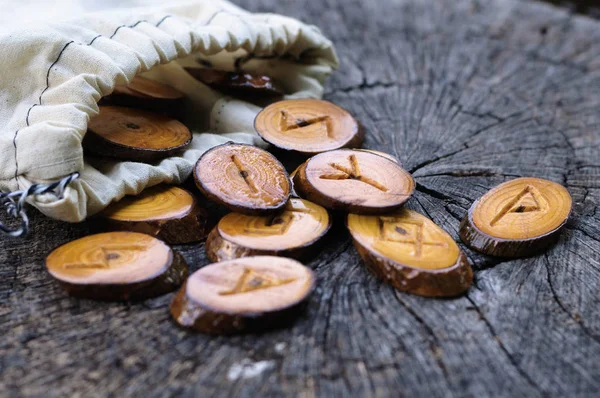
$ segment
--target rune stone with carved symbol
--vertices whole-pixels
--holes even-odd
[[[472,272],[466,256],[462,253],[451,236],[426,217],[416,212],[406,209],[402,209],[381,216],[348,214],[347,224],[356,248],[370,270],[380,278],[403,291],[425,296],[454,296],[462,293],[468,289],[472,280]]]
[[[535,178],[519,178],[504,183],[492,189],[474,203],[461,223],[460,236],[465,243],[475,249],[484,253],[497,256],[512,257],[527,256],[543,250],[558,239],[560,231],[567,221],[571,210],[572,202],[569,192],[559,184],[551,181]]]
[[[203,267],[190,276],[186,284],[173,299],[170,309],[173,317],[180,325],[200,332],[214,334],[229,334],[266,329],[287,323],[301,310],[301,305],[313,289],[315,280],[313,272],[297,261],[281,257],[265,256],[255,256],[216,263]]]
[[[414,181],[408,172],[400,167],[398,163],[387,158],[367,151],[342,149],[323,153],[313,156],[296,170],[293,181],[295,192],[300,196],[327,208],[334,210],[348,211],[360,214],[381,214],[389,212],[402,206],[413,193],[415,185]]]

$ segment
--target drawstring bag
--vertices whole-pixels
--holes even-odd
[[[144,188],[161,183],[181,184],[190,174],[197,159],[209,148],[230,141],[259,145],[264,145],[253,129],[254,118],[261,108],[248,102],[227,96],[199,82],[187,73],[183,68],[205,66],[232,71],[236,69],[271,77],[284,89],[287,98],[321,98],[325,79],[338,64],[332,44],[317,28],[280,15],[249,13],[225,1],[197,0],[188,4],[161,8],[140,8],[88,14],[64,23],[50,22],[24,26],[0,25],[0,71],[0,174],[0,201],[10,215],[21,219],[20,227],[12,229],[0,223],[0,231],[15,236],[21,235],[28,229],[24,204],[29,203],[51,218],[78,223],[125,196],[139,194]],[[146,164],[84,155],[82,144],[88,121],[98,113],[97,102],[117,85],[127,85],[137,75],[170,85],[187,95],[182,120],[193,132],[192,145],[177,156]]]

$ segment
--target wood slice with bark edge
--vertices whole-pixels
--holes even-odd
[[[206,68],[197,68],[189,67],[185,69],[189,74],[202,83],[220,91],[230,94],[258,95],[263,96],[281,96],[284,94],[280,87],[268,76],[251,74],[246,72],[235,72]]]
[[[328,101],[309,99],[283,100],[272,104],[263,109],[256,117],[254,125],[256,131],[265,141],[281,149],[294,151],[309,155],[337,149],[358,147],[362,144],[364,137],[364,129],[351,114],[342,108]]]
[[[460,230],[461,239],[470,247],[485,254],[503,257],[518,257],[532,255],[555,243],[571,212],[572,200],[568,191],[561,185],[554,182],[537,178],[519,178],[501,184],[493,188],[474,203],[461,223]]]
[[[125,85],[115,86],[113,92],[107,96],[103,97],[99,103],[101,105],[109,105],[129,107],[148,110],[154,112],[170,115],[174,117],[179,116],[183,103],[185,97],[183,93],[167,85],[138,76],[136,76],[129,85]]]
[[[402,209],[379,216],[348,214],[347,225],[357,250],[371,272],[381,279],[400,290],[422,296],[437,297],[450,297],[459,295],[467,291],[472,283],[473,275],[470,264],[451,236],[426,217],[412,210]]]
[[[179,325],[201,332],[211,334],[231,334],[264,330],[288,323],[299,311],[303,303],[312,291],[315,283],[315,277],[312,271],[295,260],[280,257],[266,256],[257,256],[232,260],[208,265],[193,273],[171,302],[170,310],[173,317]]]
[[[360,214],[381,214],[389,212],[403,205],[411,196],[415,187],[414,181],[410,174],[393,161],[379,155],[360,150],[342,149],[319,154],[309,159],[297,170],[293,183],[295,191],[300,196],[329,209],[345,211]]]
[[[187,127],[175,119],[141,110],[122,107],[106,106],[101,106],[99,115],[91,119],[88,125],[88,131],[83,142],[84,147],[91,152],[99,155],[139,162],[149,162],[171,156],[186,148],[192,140],[192,134]]]
[[[109,232],[89,236],[70,242],[55,249],[46,257],[46,266],[49,272],[70,295],[85,298],[110,301],[139,300],[162,295],[178,288],[184,282],[188,272],[187,265],[182,257],[163,242],[149,235],[133,232]]]
[[[160,185],[146,189],[137,196],[126,196],[118,202],[111,205],[94,220],[100,227],[106,230],[123,230],[144,233],[160,239],[169,244],[182,244],[200,241],[205,239],[210,231],[212,224],[211,218],[206,209],[202,208],[191,193],[179,187],[167,185]]]
[[[210,233],[205,246],[207,257],[214,262],[225,261],[243,257],[262,255],[274,255],[293,258],[298,260],[303,259],[314,254],[316,248],[331,227],[331,220],[326,209],[320,206],[302,199],[291,198],[288,202],[283,212],[268,216],[250,216],[237,213],[231,213],[222,218]]]
[[[236,212],[252,215],[264,215],[276,212],[285,206],[291,194],[291,183],[284,167],[271,153],[250,145],[228,143],[212,148],[202,155],[194,168],[194,179],[199,190],[208,198]]]

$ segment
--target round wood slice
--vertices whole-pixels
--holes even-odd
[[[279,148],[296,151],[307,154],[314,154],[341,148],[359,147],[362,142],[364,135],[363,130],[353,116],[345,110],[334,104],[326,101],[310,99],[297,99],[276,102],[266,107],[258,114],[255,120],[255,129],[262,138],[269,143]]]
[[[210,230],[209,216],[206,210],[201,207],[191,193],[179,187],[166,185],[162,185],[146,189],[137,196],[127,196],[110,206],[100,214],[98,221],[103,227],[115,230],[125,230],[143,233],[159,238],[169,244],[181,244],[204,240]]]
[[[166,114],[174,115],[178,114],[183,104],[184,94],[177,90],[167,85],[163,84],[138,76],[136,76],[129,85],[116,86],[111,94],[105,97],[101,101],[101,105],[114,105],[138,108]]]
[[[401,209],[394,212],[376,216],[348,214],[347,224],[356,248],[370,270],[378,277],[400,290],[419,295],[437,297],[455,296],[467,291],[472,282],[473,276],[470,264],[450,235],[425,216],[407,209]]]
[[[519,178],[499,185],[489,191],[472,205],[467,215],[461,223],[460,232],[461,239],[472,248],[490,255],[509,257],[515,257],[531,255],[544,249],[556,241],[571,212],[572,200],[568,191],[561,185],[551,181],[537,178]]]
[[[413,193],[415,186],[414,181],[409,173],[400,167],[397,163],[386,158],[366,151],[342,149],[319,154],[306,161],[298,170],[294,178],[294,190],[302,197],[330,209],[347,211],[359,214],[380,214],[389,212],[403,205]]]
[[[262,215],[275,212],[285,206],[290,196],[291,190],[291,183],[285,169],[273,155],[259,148],[253,146],[240,144],[226,144],[209,149],[198,161],[194,170],[194,175],[197,186],[206,197],[237,212],[254,215]]]
[[[301,304],[314,288],[315,278],[312,271],[297,261],[281,257],[263,256],[256,256],[217,263],[206,266],[192,274],[173,300],[170,307],[171,313],[178,324],[204,333],[217,334],[229,334],[267,329],[288,322],[298,311]]]
[[[256,75],[244,72],[233,72],[221,70],[204,68],[185,68],[187,72],[199,81],[209,86],[218,90],[233,94],[239,93],[257,95],[282,96],[283,92],[270,77],[261,75]]]
[[[362,149],[356,149],[354,150],[363,151],[381,156],[386,158],[400,165],[401,165],[401,162],[394,156],[387,153],[375,150],[360,148]]]
[[[268,216],[251,216],[238,213],[231,213],[222,218],[210,234],[205,245],[207,257],[214,262],[224,261],[244,257],[259,255],[275,255],[300,259],[312,254],[320,239],[327,233],[331,226],[331,222],[327,210],[320,206],[302,199],[291,198],[287,204],[283,212]]]
[[[165,116],[152,113],[146,111],[122,107],[106,106],[101,106],[99,115],[90,120],[88,127],[88,132],[84,140],[84,145],[87,150],[103,156],[109,156],[131,161],[146,162],[157,160],[171,156],[188,146],[193,138],[189,129],[178,121]]]
[[[59,281],[69,294],[79,297],[101,300],[135,300],[158,296],[174,290],[182,284],[187,276],[188,268],[182,257],[161,241],[148,235],[132,232],[110,232],[85,237],[68,243],[54,250],[46,259],[46,266],[50,274]]]

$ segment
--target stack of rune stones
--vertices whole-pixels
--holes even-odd
[[[451,236],[426,216],[403,207],[415,190],[415,181],[393,155],[361,148],[364,129],[349,112],[329,102],[309,99],[281,100],[283,93],[269,77],[194,67],[187,71],[201,82],[231,95],[265,99],[269,104],[255,118],[255,131],[280,154],[297,153],[309,158],[290,174],[272,153],[253,146],[230,143],[209,149],[196,163],[193,179],[202,197],[178,186],[162,185],[148,188],[137,196],[128,196],[103,211],[93,222],[105,232],[75,240],[54,250],[46,259],[47,270],[73,296],[102,300],[142,300],[178,290],[169,309],[177,324],[206,334],[230,334],[273,327],[292,321],[315,286],[315,274],[300,262],[312,258],[323,244],[335,218],[342,218],[364,263],[373,274],[401,291],[428,297],[453,297],[468,291],[473,278],[470,262]],[[536,178],[517,178],[493,188],[473,204],[461,224],[459,235],[465,244],[485,254],[508,257],[528,256],[544,249],[556,241],[571,212],[571,199],[567,190],[557,183]],[[175,89],[137,76],[127,87],[118,87],[100,102],[100,114],[92,119],[83,145],[89,154],[140,162],[150,162],[178,154],[191,143],[192,132],[176,118],[185,97]],[[189,276],[186,261],[168,245],[204,241],[207,257],[212,262]],[[213,223],[207,199],[232,211]]]

